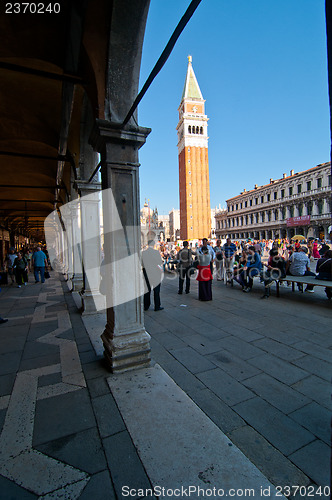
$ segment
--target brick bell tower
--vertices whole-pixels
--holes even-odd
[[[177,126],[178,138],[179,178],[180,200],[180,236],[182,240],[200,239],[204,237],[209,237],[211,232],[211,219],[208,153],[207,117],[204,113],[205,103],[192,67],[192,57],[188,55],[188,68],[183,92],[179,109],[179,121]]]

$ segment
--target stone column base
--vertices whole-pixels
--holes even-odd
[[[72,291],[76,291],[79,292],[82,290],[83,286],[83,276],[80,274],[76,275],[75,274],[73,278],[72,279]]]
[[[106,308],[106,301],[105,296],[101,294],[98,292],[84,292],[82,295],[83,311],[82,315],[94,314],[100,312],[104,311]]]
[[[111,338],[110,333],[106,324],[105,332],[101,336],[104,347],[104,356],[109,367],[113,373],[119,373],[142,367],[149,367],[151,359],[150,354],[151,351],[149,342],[151,337],[145,330]]]

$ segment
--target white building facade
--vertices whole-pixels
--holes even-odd
[[[296,234],[301,234],[307,238],[312,237],[323,239],[328,238],[328,229],[331,224],[331,164],[328,162],[302,172],[296,173],[292,169],[289,176],[284,173],[282,178],[277,180],[270,179],[270,183],[263,186],[255,185],[253,190],[248,191],[244,190],[240,195],[226,200],[227,209],[218,211],[215,217],[216,221],[216,234],[217,238],[245,239],[250,238],[261,239],[290,238]]]

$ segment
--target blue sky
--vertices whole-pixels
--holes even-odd
[[[324,0],[202,0],[177,43],[170,57],[139,105],[139,125],[153,128],[146,143],[140,150],[140,183],[141,205],[149,198],[151,208],[157,206],[159,214],[166,214],[173,208],[179,208],[177,139],[178,110],[186,75],[188,54],[192,55],[194,70],[205,101],[205,111],[208,117],[210,187],[211,207],[218,205],[225,206],[225,200],[237,195],[243,190],[268,183],[270,178],[276,179],[293,169],[297,172],[311,168],[318,164],[329,161],[330,133],[327,76],[326,35]],[[141,72],[141,87],[145,81],[190,2],[189,0],[151,0],[144,42]]]

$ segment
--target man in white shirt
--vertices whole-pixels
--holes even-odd
[[[310,261],[307,255],[308,249],[302,245],[298,251],[293,253],[290,257],[288,263],[288,267],[287,274],[294,276],[315,276],[317,275],[310,270]],[[313,291],[314,285],[307,285],[305,291],[311,293],[315,292]]]

